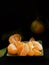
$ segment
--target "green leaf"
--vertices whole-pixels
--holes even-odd
[[[0,50],[0,57],[3,57],[5,55],[6,51],[7,48],[4,48]]]

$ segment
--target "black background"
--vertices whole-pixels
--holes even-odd
[[[2,36],[2,34],[4,34],[8,32],[10,33],[10,31],[18,30],[19,29],[21,33],[22,31],[22,34],[25,38],[22,40],[29,40],[29,38],[33,36],[36,40],[40,40],[39,39],[43,41],[43,44],[44,48],[49,48],[49,37],[48,39],[49,35],[49,29],[46,28],[46,31],[42,34],[38,35],[31,32],[30,28],[31,22],[37,18],[39,16],[41,16],[41,19],[45,25],[47,23],[46,20],[47,18],[49,22],[49,6],[48,1],[37,1],[33,0],[35,1],[27,1],[29,2],[25,1],[22,2],[20,1],[15,2],[13,1],[9,2],[11,1],[4,2],[6,1],[2,2],[1,1],[0,8],[1,6],[0,11],[0,40]],[[6,47],[8,44],[4,42],[5,43],[0,43],[0,48]],[[47,26],[46,25],[46,27],[47,27]],[[4,44],[4,45],[3,46],[3,44]]]
[[[21,30],[18,32],[21,32],[24,37],[23,41],[24,40],[29,40],[29,38],[33,36],[36,40],[40,40],[39,39],[43,41],[44,45],[45,45],[46,42],[47,47],[49,44],[47,45],[47,42],[49,42],[49,38],[48,40],[49,34],[49,29],[46,28],[46,30],[43,34],[39,35],[32,33],[30,29],[31,23],[31,22],[37,18],[37,17],[41,17],[41,21],[42,20],[44,24],[48,24],[46,20],[48,19],[49,22],[49,6],[48,1],[37,1],[33,0],[35,1],[27,1],[29,2],[25,1],[23,2],[19,1],[15,2],[16,1],[10,1],[4,2],[6,1],[1,2],[0,6],[1,4],[0,12],[1,10],[0,15],[0,36],[1,34],[0,39],[2,36],[2,34],[4,34],[8,32],[10,33],[10,31],[14,31]],[[46,25],[45,27],[47,27]],[[6,44],[6,43],[5,42],[5,44]]]

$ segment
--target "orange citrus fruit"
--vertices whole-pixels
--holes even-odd
[[[9,44],[8,49],[8,53],[10,54],[14,54],[12,55],[17,54],[17,49],[15,45],[13,44]]]
[[[40,22],[40,21],[36,20],[32,22],[31,27],[31,31],[37,34],[43,33],[45,29],[44,25]]]
[[[34,47],[31,41],[29,42],[28,43],[29,50],[28,54],[29,56],[33,56],[34,55],[34,51],[32,50]]]
[[[19,41],[18,40],[15,44],[15,45],[17,48],[17,54],[19,55],[21,52],[24,46],[24,43],[23,43]]]
[[[39,50],[33,49],[34,53],[34,56],[40,56],[41,54],[41,52]]]
[[[34,47],[34,49],[41,50],[43,49],[41,44],[40,43],[36,41],[32,41],[32,43]]]
[[[27,44],[24,44],[23,48],[20,54],[20,56],[27,56],[28,52],[29,52],[29,48]]]
[[[15,43],[17,41],[21,41],[22,38],[21,38],[20,34],[13,34],[15,35],[11,35],[9,38],[9,43]]]
[[[35,40],[32,36],[29,41],[35,41]]]

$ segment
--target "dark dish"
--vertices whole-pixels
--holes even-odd
[[[9,51],[7,52],[7,56],[43,56],[44,55],[42,43],[39,43],[42,41],[35,41],[35,39],[33,37],[28,40],[30,41],[20,41],[22,40],[22,36],[21,38],[20,34],[16,33],[18,34],[14,34],[9,37],[8,42],[9,40],[9,46],[8,44],[7,48],[5,48],[5,50]],[[1,57],[5,55],[2,55],[1,54],[4,54],[2,53],[6,54],[4,53],[4,48],[3,51],[1,48],[0,53],[0,58]]]

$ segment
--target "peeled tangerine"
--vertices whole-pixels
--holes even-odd
[[[35,41],[35,40],[32,36],[29,41]]]
[[[17,54],[19,55],[21,52],[23,48],[25,43],[23,42],[17,41],[15,44],[15,45],[17,48]]]
[[[8,53],[10,54],[14,54],[12,55],[17,54],[20,56],[28,56],[26,55],[31,56],[37,56],[41,55],[40,49],[41,51],[43,49],[41,44],[39,42],[35,41],[30,41],[25,44],[26,43],[19,41],[17,41],[13,44],[9,44],[8,49]]]
[[[8,48],[8,52],[9,54],[13,54],[13,55],[17,53],[17,49],[15,45],[13,44],[9,44]]]
[[[29,50],[28,55],[31,56],[37,56],[41,55],[40,49],[41,51],[42,49],[42,48],[41,44],[37,43],[39,42],[33,41],[34,42],[30,41],[28,42]]]
[[[34,55],[34,51],[32,50],[34,47],[31,41],[29,41],[28,44],[29,50],[28,54],[29,56],[33,56]]]
[[[32,41],[32,43],[34,47],[34,49],[41,50],[43,49],[41,44],[40,43],[36,41]]]
[[[14,43],[17,48],[18,48],[24,44],[21,43],[23,42],[17,41]]]
[[[9,43],[15,43],[17,41],[21,41],[21,37],[20,34],[15,34],[9,37]]]
[[[20,54],[20,56],[26,56],[28,54],[29,50],[29,48],[27,44],[24,44],[23,48]]]
[[[34,53],[34,56],[40,56],[41,54],[41,52],[39,50],[35,49],[33,49]]]

